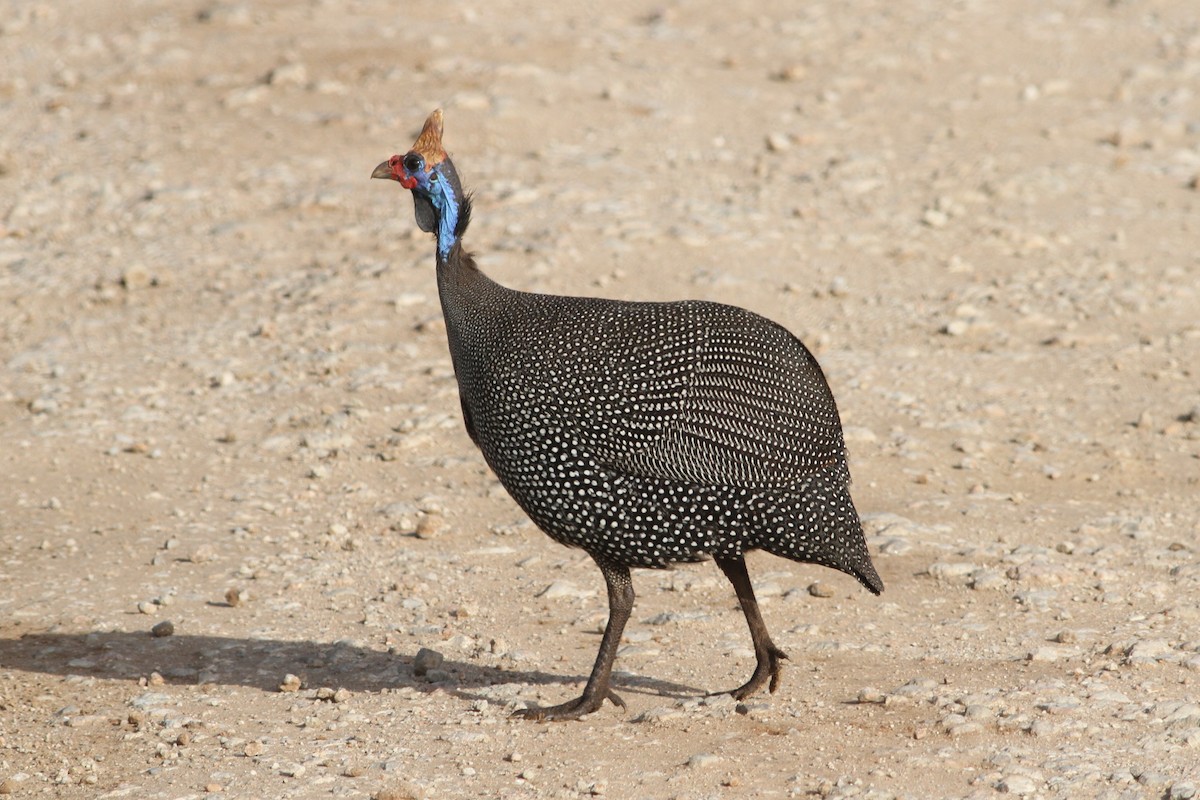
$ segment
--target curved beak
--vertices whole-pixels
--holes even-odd
[[[384,161],[374,169],[371,175],[371,179],[394,179],[389,161]]]

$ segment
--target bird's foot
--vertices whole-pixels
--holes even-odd
[[[540,722],[574,720],[598,710],[606,699],[618,707],[625,708],[625,702],[614,692],[609,689],[600,692],[596,692],[590,695],[586,692],[579,698],[562,704],[548,707],[532,707],[518,710],[513,712],[510,717]]]
[[[772,644],[768,646],[765,660],[760,658],[754,672],[751,677],[744,685],[728,692],[717,692],[712,694],[730,694],[737,700],[742,700],[761,690],[764,684],[769,684],[768,688],[770,693],[774,693],[779,686],[781,674],[781,662],[788,659],[787,654]]]

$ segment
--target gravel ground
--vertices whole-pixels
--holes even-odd
[[[1200,785],[1200,235],[1200,18],[1185,0],[960,2],[856,0],[840,4],[615,2],[593,10],[522,1],[473,4],[339,0],[257,2],[10,2],[0,26],[0,796],[63,798],[874,798],[1194,798]],[[626,711],[607,706],[582,722],[542,725],[507,719],[513,708],[572,697],[589,669],[607,613],[602,580],[587,557],[544,538],[505,495],[463,432],[433,279],[433,247],[397,186],[367,178],[378,161],[407,149],[428,111],[446,109],[446,140],[477,205],[469,242],[492,277],[523,289],[641,299],[705,298],[743,305],[788,325],[818,352],[843,409],[859,505],[887,592],[875,599],[844,575],[755,553],[748,561],[769,627],[790,657],[780,692],[739,703],[703,692],[740,685],[754,663],[733,591],[710,564],[634,575],[640,596],[616,665]]]

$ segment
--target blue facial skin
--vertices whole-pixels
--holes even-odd
[[[440,173],[436,165],[430,169],[421,169],[415,172],[404,169],[408,181],[401,181],[402,184],[412,183],[412,190],[420,193],[428,198],[437,213],[438,224],[437,237],[437,245],[440,256],[446,259],[455,240],[455,231],[459,209],[459,202],[447,180]]]

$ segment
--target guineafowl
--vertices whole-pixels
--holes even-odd
[[[876,595],[882,591],[849,490],[850,479],[839,414],[823,372],[808,349],[783,327],[742,308],[710,302],[632,302],[528,293],[507,288],[486,277],[462,244],[472,205],[442,144],[443,116],[438,109],[430,115],[412,149],[378,165],[371,177],[396,180],[412,193],[417,225],[436,236],[436,276],[466,430],[507,491],[543,532],[560,543],[586,551],[600,568],[608,588],[609,618],[591,674],[580,697],[557,706],[521,709],[517,715],[539,720],[575,719],[598,709],[605,700],[625,706],[609,684],[615,654],[635,599],[629,568],[660,568],[712,558],[734,587],[752,637],[758,665],[747,682],[730,693],[740,700],[767,685],[775,692],[785,654],[772,641],[760,614],[743,556],[752,548],[849,573]]]

